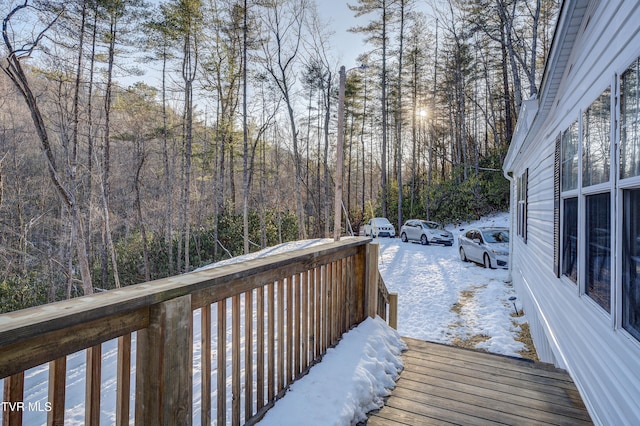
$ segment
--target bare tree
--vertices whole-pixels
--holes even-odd
[[[322,131],[318,128],[324,142],[323,149],[320,145],[320,135],[318,136],[317,163],[317,206],[318,210],[317,219],[318,233],[324,236],[330,236],[330,200],[331,195],[330,190],[329,148],[330,144],[330,129],[334,87],[333,82],[334,75],[332,71],[336,66],[331,62],[330,53],[329,35],[326,31],[326,23],[322,22],[316,11],[312,10],[309,18],[311,35],[308,48],[310,55],[307,66],[307,77],[310,87],[317,89],[319,94],[318,105],[318,119],[322,121]],[[321,232],[321,223],[324,223],[324,228]],[[320,162],[323,166],[321,177]]]
[[[402,84],[403,80],[402,76],[403,68],[403,57],[405,21],[405,12],[407,0],[399,0],[399,14],[400,24],[399,35],[397,93],[396,116],[396,122],[397,158],[397,173],[398,193],[397,222],[398,226],[397,228],[399,231],[403,224],[403,190],[402,167],[403,150],[402,149],[402,122],[403,118],[402,109],[402,96],[403,88]]]
[[[184,264],[182,270],[186,272],[190,269],[191,217],[191,186],[193,139],[194,109],[194,81],[197,75],[198,61],[198,51],[202,26],[202,0],[175,0],[164,9],[166,20],[174,30],[171,34],[180,43],[182,59],[181,68],[181,75],[183,82],[183,106],[182,129],[182,141],[183,149],[182,164],[183,168],[181,198],[182,209],[181,211],[182,233],[184,252]]]
[[[307,239],[307,233],[305,227],[305,214],[302,196],[302,168],[294,106],[294,93],[293,88],[295,80],[294,71],[300,50],[302,40],[305,11],[309,6],[308,0],[289,0],[283,1],[267,0],[261,3],[265,8],[262,22],[270,38],[262,43],[264,66],[283,96],[287,110],[289,120],[295,167],[295,189],[296,211],[299,239]]]
[[[84,294],[93,294],[93,288],[82,220],[79,208],[76,199],[75,188],[69,188],[63,180],[54,155],[44,117],[38,105],[37,97],[32,91],[27,74],[21,62],[31,57],[48,31],[66,10],[59,5],[51,4],[52,9],[38,9],[26,0],[10,11],[4,18],[2,24],[2,33],[7,55],[1,68],[8,76],[24,99],[29,109],[48,169],[50,178],[60,201],[69,213],[73,230],[76,236],[76,252],[79,264],[82,284]],[[16,35],[13,31],[12,20],[19,13],[30,11],[36,13],[44,13],[51,17],[43,29],[36,33],[32,40],[19,40],[19,47],[14,47],[14,42]]]
[[[248,25],[247,27],[248,19],[247,15],[248,13],[247,0],[243,1],[243,17],[242,34],[243,38],[242,55],[242,73],[243,99],[242,110],[243,120],[243,239],[244,253],[249,254],[249,225],[248,216],[249,192],[250,184],[248,163],[249,161],[248,130],[247,103],[247,87],[248,89],[247,79]],[[254,152],[258,142],[260,138],[256,138],[256,143],[254,146]]]
[[[358,0],[358,5],[348,5],[350,10],[354,11],[356,17],[360,17],[372,13],[380,12],[380,16],[379,20],[371,21],[368,25],[351,28],[350,31],[364,33],[368,35],[366,40],[375,42],[381,49],[381,63],[382,61],[380,84],[381,89],[382,135],[381,163],[382,211],[383,216],[388,217],[388,174],[387,170],[388,164],[387,117],[388,113],[387,96],[387,54],[389,34],[389,25],[391,18],[391,14],[390,7],[394,0]]]
[[[145,28],[149,29],[152,36],[148,40],[149,45],[154,49],[153,56],[161,61],[161,100],[162,122],[161,130],[162,148],[163,181],[166,206],[164,210],[164,239],[167,247],[168,269],[170,275],[175,274],[175,268],[173,248],[173,207],[174,203],[173,192],[174,173],[171,160],[170,149],[170,129],[167,94],[168,90],[167,85],[168,64],[172,56],[170,43],[173,37],[173,29],[166,16],[153,17],[146,23]]]
[[[109,28],[106,36],[108,41],[107,72],[106,87],[104,101],[104,112],[105,116],[103,145],[102,156],[102,165],[101,194],[103,221],[103,233],[104,247],[108,251],[111,258],[114,280],[116,288],[120,288],[120,283],[117,258],[112,236],[110,214],[109,210],[110,188],[110,175],[111,161],[110,157],[111,143],[111,136],[110,132],[111,118],[113,73],[115,54],[116,39],[118,35],[118,26],[119,20],[124,12],[124,5],[119,1],[104,2],[109,22]],[[106,283],[106,276],[103,280],[103,287]],[[105,267],[102,274],[106,273]]]

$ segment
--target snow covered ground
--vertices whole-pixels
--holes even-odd
[[[524,317],[513,318],[514,307],[509,298],[516,295],[514,289],[504,281],[508,278],[508,271],[503,269],[486,269],[473,263],[462,262],[458,254],[457,237],[472,225],[463,224],[457,227],[446,226],[454,234],[455,242],[452,247],[436,245],[423,246],[418,243],[403,243],[398,239],[381,238],[377,240],[380,244],[379,270],[390,292],[398,292],[398,331],[403,336],[447,344],[462,343],[476,337],[484,341],[474,347],[505,355],[519,356],[518,351],[524,350],[524,345],[514,339],[520,330],[518,323],[525,322]],[[473,223],[473,226],[508,226],[508,214],[498,214]],[[521,308],[516,299],[516,305]]]
[[[376,319],[369,318],[355,328],[346,333],[336,348],[329,349],[320,363],[313,367],[307,375],[291,385],[284,398],[277,402],[259,424],[278,426],[319,425],[349,425],[366,420],[369,411],[382,407],[384,398],[394,386],[402,368],[401,353],[406,347],[399,334],[389,326],[378,316]]]
[[[512,318],[514,310],[510,297],[515,296],[514,290],[506,282],[507,270],[488,270],[474,264],[460,261],[456,244],[451,247],[403,243],[398,239],[376,239],[380,246],[379,268],[389,291],[399,293],[398,333],[379,320],[370,319],[344,335],[337,347],[329,350],[321,363],[313,367],[309,374],[291,386],[287,394],[275,404],[261,423],[268,425],[305,424],[318,425],[343,425],[362,420],[367,412],[379,406],[393,384],[401,367],[400,353],[404,346],[398,336],[404,336],[450,344],[465,344],[497,353],[516,356],[525,346],[515,339],[526,317]],[[83,352],[67,357],[67,424],[83,424],[84,356]],[[116,418],[112,410],[115,400],[115,341],[103,344],[103,362],[102,423],[111,425]],[[47,366],[30,369],[25,375],[25,403],[40,401],[43,407],[47,399]],[[320,239],[286,244],[232,260],[228,262],[264,256],[323,243],[329,241]],[[198,424],[200,403],[199,348],[197,343],[194,347],[194,424]],[[24,424],[33,425],[46,423],[46,412],[25,412]],[[508,215],[502,214],[485,219],[476,225],[508,226]],[[194,334],[199,333],[199,311],[194,316]],[[448,228],[457,236],[466,225]]]
[[[508,271],[501,269],[487,269],[473,263],[462,262],[458,254],[457,236],[471,226],[508,226],[508,214],[498,214],[473,223],[447,227],[454,235],[456,243],[451,247],[436,245],[423,246],[418,243],[402,243],[399,238],[381,238],[374,240],[380,244],[379,269],[389,291],[398,293],[398,335],[448,344],[453,344],[482,349],[495,353],[520,357],[518,351],[525,349],[524,344],[516,340],[522,323],[526,322],[526,316],[514,317],[515,309],[510,297],[517,296],[514,289],[506,282]],[[326,358],[317,366],[312,368],[310,374],[295,383],[285,397],[276,403],[261,424],[276,425],[300,424],[301,417],[305,419],[305,424],[322,425],[338,425],[351,424],[360,419],[353,417],[350,423],[341,414],[344,409],[352,404],[353,394],[343,389],[346,371],[339,367],[342,361],[351,367],[353,351],[348,333],[336,348],[332,361],[337,366],[314,370],[325,363]],[[346,401],[341,411],[339,404],[328,407],[317,402],[322,400],[322,395],[333,395],[332,401]],[[380,374],[379,368],[370,365],[372,375]],[[516,298],[516,308],[522,309]],[[366,401],[360,403],[363,407]]]

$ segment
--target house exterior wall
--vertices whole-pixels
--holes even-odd
[[[559,25],[573,26],[574,33],[565,40],[555,40],[552,49],[570,48],[566,65],[547,64],[547,67],[559,66],[554,73],[549,69],[545,70],[545,78],[555,78],[557,85],[553,94],[540,93],[540,108],[536,116],[518,127],[503,167],[512,180],[511,205],[513,210],[517,204],[515,182],[526,170],[528,174],[527,212],[527,239],[519,238],[512,228],[511,277],[527,316],[538,355],[542,361],[551,362],[568,371],[574,380],[595,423],[606,425],[640,425],[640,342],[621,327],[621,228],[621,189],[616,185],[617,162],[612,158],[610,189],[611,199],[612,245],[611,308],[609,313],[584,292],[584,284],[576,284],[565,276],[557,278],[554,266],[554,159],[556,139],[610,86],[612,95],[612,139],[615,144],[619,138],[616,122],[618,111],[618,78],[640,55],[640,1],[568,1],[564,0]],[[579,216],[579,241],[584,239],[585,227],[584,204],[581,200]],[[553,97],[548,110],[542,111],[545,95]],[[581,17],[572,20],[569,15],[579,10]],[[617,145],[612,145],[612,152],[617,152]],[[512,210],[512,227],[516,221]]]

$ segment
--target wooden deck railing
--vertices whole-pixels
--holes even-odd
[[[195,420],[203,424],[251,423],[260,418],[294,380],[304,374],[348,330],[370,316],[379,314],[385,318],[389,295],[379,275],[377,264],[378,246],[366,238],[351,238],[337,242],[145,283],[108,292],[0,315],[0,378],[4,378],[3,426],[22,425],[24,409],[15,409],[24,399],[25,370],[48,363],[49,377],[48,381],[47,424],[61,424],[65,422],[66,356],[86,349],[85,424],[99,425],[101,410],[115,412],[116,425],[129,424],[132,409],[136,425],[191,424],[194,419],[194,370],[200,371],[199,407]],[[102,343],[117,338],[117,370],[115,407],[101,407]],[[132,371],[136,382],[131,384]],[[389,317],[396,316],[391,308]]]

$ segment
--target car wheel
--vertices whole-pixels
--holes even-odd
[[[420,240],[422,245],[429,245],[429,242],[427,237],[425,236],[427,235],[422,234]]]
[[[483,263],[484,267],[488,269],[492,269],[491,262],[489,255],[486,253],[484,253],[483,259]]]
[[[468,260],[465,253],[463,248],[461,246],[459,250],[460,258],[463,262],[467,262]]]
[[[401,235],[401,241],[403,242],[407,242],[408,240],[407,235],[406,237],[406,233],[403,232]]]

